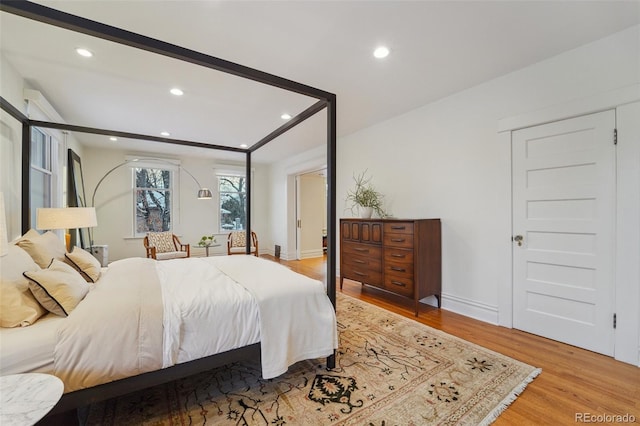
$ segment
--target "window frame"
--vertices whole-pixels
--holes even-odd
[[[166,230],[174,233],[179,222],[180,184],[179,172],[180,166],[179,161],[167,159],[159,159],[155,160],[150,158],[137,160],[130,165],[131,175],[131,194],[132,206],[131,210],[132,216],[132,234],[134,238],[141,238],[147,235],[152,230],[138,231],[137,220],[137,198],[138,190],[151,189],[170,192],[170,208],[169,212],[170,216],[169,228]],[[170,181],[169,188],[138,187],[136,177],[136,169],[144,169],[165,170],[170,172]]]
[[[47,129],[33,126],[31,132],[29,140],[31,153],[30,157],[29,166],[30,180],[35,181],[33,173],[38,173],[48,177],[48,181],[42,198],[36,203],[34,200],[34,193],[30,190],[30,201],[31,209],[30,220],[32,229],[37,227],[36,216],[37,208],[42,207],[61,207],[62,192],[61,183],[64,179],[60,176],[63,167],[60,163],[61,159],[60,153],[61,143],[55,134]],[[41,165],[34,162],[35,158],[34,154],[34,133],[36,132],[43,136],[42,142],[45,160],[48,164]]]
[[[245,229],[246,221],[246,201],[247,197],[246,184],[246,177],[245,173],[225,170],[227,171],[220,171],[216,173],[216,177],[217,181],[216,190],[218,210],[218,229],[221,234],[229,233],[230,232]],[[222,198],[224,194],[244,194],[245,204],[245,208],[241,222],[242,224],[242,228],[223,228]],[[227,178],[245,178],[244,191],[242,192],[221,191],[221,180]]]

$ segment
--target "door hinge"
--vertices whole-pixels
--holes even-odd
[[[617,323],[617,315],[615,312],[613,315],[613,328],[616,329]]]
[[[613,139],[614,145],[617,145],[618,141],[618,138],[617,129],[614,129],[613,134]]]

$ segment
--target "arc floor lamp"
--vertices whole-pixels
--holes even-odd
[[[199,189],[197,195],[197,199],[212,199],[212,192],[207,188],[202,186],[192,173],[182,166],[182,165],[174,163],[170,161],[159,159],[147,159],[141,160],[136,158],[134,159],[127,160],[115,166],[105,173],[98,182],[92,194],[91,201],[91,206],[95,208],[95,197],[98,190],[105,179],[116,170],[122,167],[142,161],[146,164],[149,163],[155,163],[173,166],[184,172],[193,179]],[[90,235],[90,242],[91,250],[93,253],[93,235]]]
[[[182,166],[169,161],[157,159],[145,159],[144,163],[156,163],[174,166],[183,171],[192,178],[199,188],[197,195],[197,199],[212,199],[212,194],[208,188],[202,187],[194,175]],[[127,160],[115,166],[105,173],[98,182],[93,192],[91,200],[91,206],[95,207],[95,196],[103,181],[113,172],[121,167],[141,161],[138,159],[130,159],[132,160]]]

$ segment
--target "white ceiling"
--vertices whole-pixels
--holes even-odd
[[[338,102],[338,136],[343,136],[441,98],[640,23],[640,1],[229,1],[174,1],[128,0],[112,1],[42,1],[38,3],[290,79],[336,94]],[[236,147],[255,143],[282,124],[281,113],[298,114],[317,100],[175,60],[1,13],[0,46],[4,57],[35,89],[40,90],[69,124],[155,135],[166,129],[174,138]],[[257,162],[270,162],[326,143],[326,113],[322,113],[255,152],[252,159]],[[220,152],[123,139],[115,143],[102,136],[77,135],[87,145],[102,145],[133,150],[221,158]],[[386,44],[392,51],[386,60],[376,60],[371,53],[378,44]],[[92,59],[80,58],[73,50],[81,45],[95,52]],[[172,86],[180,87],[186,94],[178,98],[167,93]]]

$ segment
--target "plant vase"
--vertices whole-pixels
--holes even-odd
[[[359,206],[359,211],[361,219],[362,218],[371,218],[373,212],[373,208],[371,207],[367,207]]]

